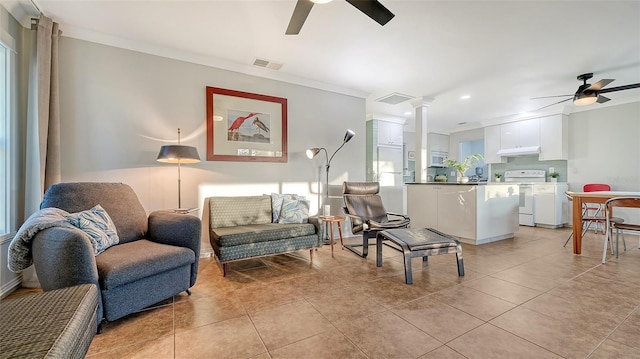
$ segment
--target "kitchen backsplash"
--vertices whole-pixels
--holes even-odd
[[[544,170],[547,175],[547,181],[551,181],[548,176],[550,167],[553,167],[555,172],[559,173],[558,182],[567,182],[568,175],[567,164],[567,160],[545,161],[539,161],[537,155],[530,156],[509,157],[507,163],[491,164],[490,174],[492,180],[495,172],[505,175],[504,172],[508,170],[522,170],[526,169],[537,170]]]

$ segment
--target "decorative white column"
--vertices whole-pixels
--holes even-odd
[[[416,156],[415,181],[423,183],[427,181],[427,168],[428,164],[427,153],[428,155],[427,146],[427,109],[436,98],[425,96],[423,98],[414,100],[411,103],[415,110],[415,122],[416,144]]]

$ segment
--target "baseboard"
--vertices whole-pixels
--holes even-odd
[[[17,289],[21,286],[21,276],[15,276],[17,277],[1,286],[0,288],[0,299],[5,297]]]

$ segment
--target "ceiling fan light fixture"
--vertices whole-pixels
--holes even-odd
[[[576,93],[574,96],[574,104],[578,106],[583,106],[592,104],[596,102],[598,98],[598,94],[595,92],[591,92],[593,93]]]

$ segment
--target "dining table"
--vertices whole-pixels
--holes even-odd
[[[582,246],[582,239],[583,223],[582,219],[583,213],[583,204],[587,203],[600,204],[604,204],[609,199],[617,197],[640,197],[640,192],[618,191],[596,191],[592,192],[567,192],[568,195],[571,196],[573,205],[572,210],[573,240],[573,254],[581,254]]]

